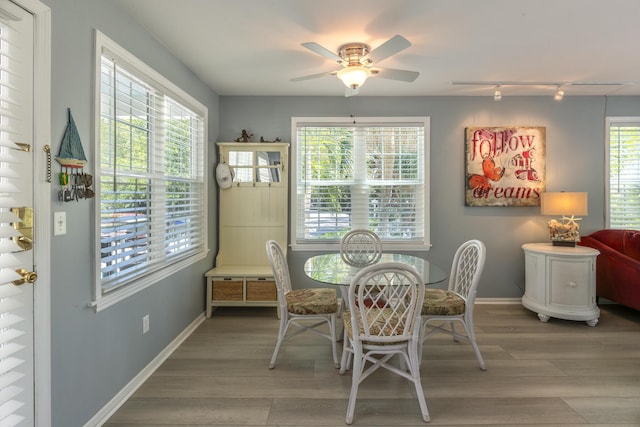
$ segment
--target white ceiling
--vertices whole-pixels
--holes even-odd
[[[116,0],[137,20],[219,95],[341,96],[346,89],[334,75],[300,82],[290,82],[291,78],[340,69],[339,65],[300,46],[304,42],[316,42],[332,51],[349,42],[364,42],[375,48],[396,34],[402,35],[412,43],[410,47],[380,63],[381,67],[418,71],[421,75],[412,84],[372,77],[361,87],[359,96],[435,96],[466,95],[493,96],[493,86],[456,86],[451,81],[530,82],[581,82],[626,83],[622,85],[568,85],[563,88],[567,96],[586,95],[640,95],[640,0],[221,0]],[[502,95],[554,95],[555,86],[502,86]]]

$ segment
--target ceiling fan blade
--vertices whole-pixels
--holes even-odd
[[[412,82],[416,80],[419,75],[419,72],[386,68],[377,68],[372,71],[373,75],[382,78],[407,82]]]
[[[300,44],[304,47],[324,57],[328,58],[337,62],[338,63],[342,63],[342,58],[335,53],[324,47],[314,42],[307,42]]]
[[[363,64],[367,62],[377,63],[411,46],[411,43],[407,39],[400,35],[396,35],[379,46],[363,57],[361,61]]]
[[[323,77],[329,75],[334,75],[338,72],[334,71],[329,71],[331,72],[326,72],[315,74],[291,78],[290,81],[295,82],[313,79]]]

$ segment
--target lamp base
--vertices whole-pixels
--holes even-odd
[[[574,241],[554,241],[556,240],[552,241],[552,245],[555,246],[574,247],[576,246],[576,242]]]
[[[580,241],[580,234],[579,232],[580,226],[579,222],[581,218],[576,218],[573,216],[569,217],[563,216],[561,221],[551,219],[548,223],[549,238],[554,246],[576,247],[576,243]]]

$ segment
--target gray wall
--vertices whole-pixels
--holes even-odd
[[[552,97],[504,97],[501,102],[494,102],[491,97],[323,97],[220,97],[220,140],[230,141],[236,138],[242,129],[269,140],[278,137],[291,142],[291,116],[385,116],[418,115],[431,117],[430,197],[431,207],[431,250],[420,254],[448,270],[456,248],[464,241],[475,237],[484,241],[488,250],[487,260],[479,291],[479,298],[520,298],[524,290],[524,257],[521,248],[522,243],[547,241],[546,221],[550,218],[540,216],[538,207],[464,207],[465,174],[464,169],[464,128],[470,126],[545,126],[547,133],[547,190],[552,191],[588,191],[589,215],[582,221],[582,235],[604,227],[604,115],[640,115],[640,97],[571,97],[569,93],[562,102],[555,102]],[[304,275],[302,267],[311,252],[290,252],[289,261],[293,283],[305,287],[314,285]]]
[[[88,304],[92,299],[93,281],[93,201],[59,204],[56,198],[57,187],[52,184],[52,209],[67,211],[68,232],[66,236],[52,237],[51,259],[52,271],[51,308],[52,360],[52,424],[60,427],[81,426],[105,405],[166,346],[204,311],[204,274],[212,265],[216,249],[215,230],[216,197],[210,197],[210,255],[199,263],[97,314]],[[57,153],[66,122],[66,108],[71,107],[92,172],[96,172],[93,157],[96,148],[92,133],[93,123],[94,29],[98,29],[196,98],[209,109],[209,139],[217,140],[218,124],[218,96],[207,87],[148,34],[128,18],[112,1],[96,0],[43,0],[52,10],[52,150]],[[142,316],[150,315],[150,331],[142,336]],[[212,142],[209,147],[211,157],[215,152]],[[213,184],[209,182],[211,194],[215,194]],[[209,171],[214,163],[210,159]],[[58,171],[54,161],[54,174]]]

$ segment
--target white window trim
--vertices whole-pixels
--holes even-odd
[[[296,185],[298,181],[297,170],[297,131],[298,123],[331,124],[343,124],[347,126],[355,121],[360,122],[383,123],[421,123],[424,127],[424,184],[425,188],[424,203],[425,228],[424,233],[424,244],[395,242],[383,242],[384,250],[409,251],[426,251],[431,248],[430,233],[430,117],[422,116],[406,116],[402,117],[291,117],[291,141],[290,192],[290,218],[291,222],[290,233],[290,246],[293,251],[332,251],[339,250],[340,242],[318,242],[296,243],[296,237],[295,222],[297,218]]]
[[[94,141],[96,141],[96,147],[94,155],[94,163],[96,167],[96,177],[94,181],[96,197],[100,194],[99,168],[101,163],[99,142],[100,138],[100,109],[101,95],[100,91],[101,71],[101,59],[103,50],[107,50],[118,55],[126,62],[141,70],[155,82],[166,90],[168,94],[188,103],[188,107],[203,116],[204,159],[208,159],[208,110],[204,105],[188,94],[102,33],[96,29],[95,33],[94,94]],[[173,274],[205,258],[209,251],[207,238],[204,239],[204,250],[164,268],[137,279],[132,283],[104,294],[102,290],[100,262],[100,211],[98,199],[96,200],[94,211],[94,298],[89,305],[99,312],[125,299],[134,294],[155,284]],[[203,213],[203,235],[208,236],[206,213]],[[207,198],[206,183],[205,181],[204,206],[208,205]]]
[[[610,160],[611,162],[610,149],[611,140],[610,135],[610,128],[612,123],[619,123],[640,124],[640,117],[636,116],[612,116],[610,117],[606,117],[605,124],[605,151],[604,155],[605,161],[605,203],[604,208],[605,228],[611,228],[610,201],[610,188],[611,184],[610,177]]]

